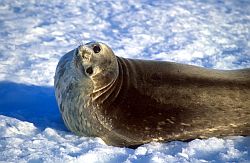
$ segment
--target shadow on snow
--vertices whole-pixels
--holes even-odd
[[[61,130],[67,130],[64,124],[59,111],[54,94],[54,88],[50,87],[30,85],[21,84],[7,81],[2,81],[0,84],[0,114],[18,119],[24,121],[31,122],[37,127],[41,129],[48,127]]]

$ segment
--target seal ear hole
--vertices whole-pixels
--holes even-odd
[[[93,68],[92,67],[88,67],[86,70],[86,73],[90,75],[94,74],[93,73]]]

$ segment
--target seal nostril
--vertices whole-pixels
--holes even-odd
[[[88,67],[86,70],[86,73],[90,74],[89,75],[93,74],[93,70],[92,67]]]

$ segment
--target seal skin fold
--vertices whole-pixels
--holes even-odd
[[[127,59],[115,56],[112,50],[106,44],[94,42],[80,46],[62,57],[57,67],[55,77],[55,90],[57,102],[64,121],[66,125],[70,130],[78,135],[100,137],[109,145],[131,147],[154,141],[164,142],[165,141],[180,140],[184,141],[199,138],[218,137],[238,135],[250,135],[250,69],[232,70],[219,70],[209,69],[188,65],[162,61],[153,61],[145,60]],[[93,52],[93,47],[98,46],[98,53]],[[86,73],[86,69],[91,67],[91,74]]]

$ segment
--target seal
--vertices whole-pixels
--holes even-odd
[[[183,141],[199,138],[218,137],[238,135],[250,135],[250,69],[232,70],[217,70],[182,64],[172,62],[128,59],[116,56],[110,47],[103,43],[95,42],[90,42],[71,51],[62,57],[57,67],[55,77],[55,94],[62,117],[68,129],[80,136],[100,137],[109,145],[127,147],[136,146],[153,141],[166,142],[166,141],[179,140]]]

